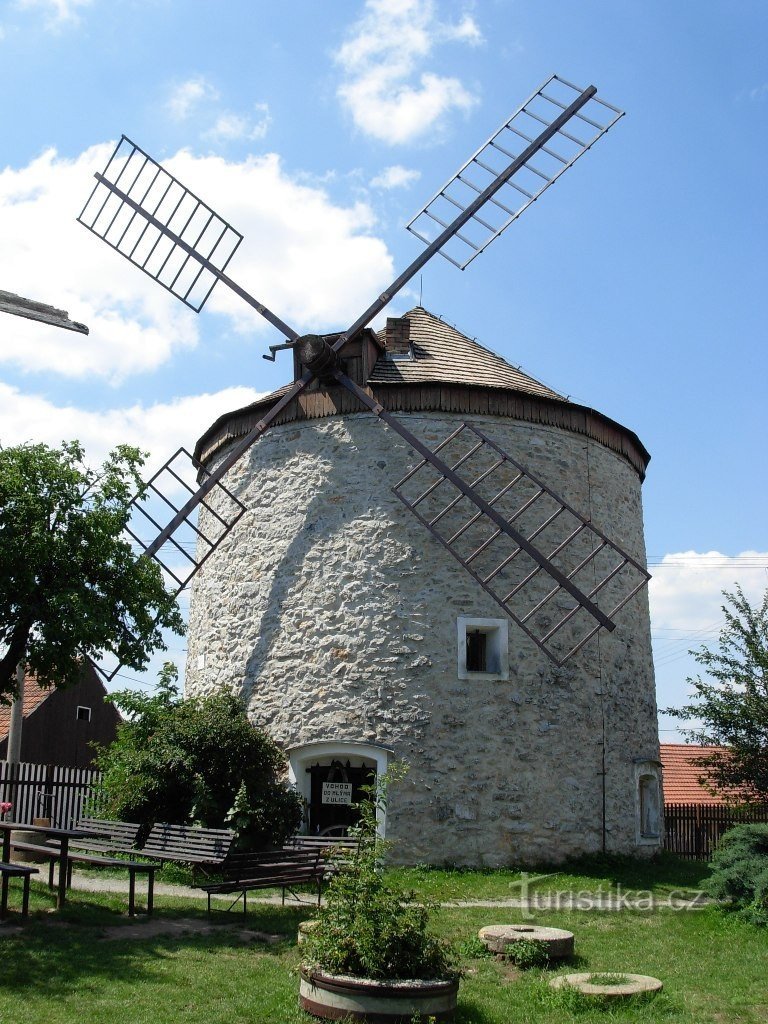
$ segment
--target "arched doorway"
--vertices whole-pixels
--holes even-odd
[[[304,831],[310,834],[341,834],[359,819],[359,811],[353,806],[366,796],[363,787],[373,785],[386,770],[392,751],[377,744],[336,740],[316,742],[289,749],[289,779],[304,799],[305,809]],[[383,812],[378,812],[378,830],[383,837],[385,830],[385,818]]]

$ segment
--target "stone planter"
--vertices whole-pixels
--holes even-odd
[[[597,1000],[617,1000],[643,996],[650,997],[662,990],[663,984],[659,979],[649,976],[618,972],[614,975],[610,975],[606,972],[592,972],[561,975],[551,980],[549,984],[552,989],[574,988],[582,994]],[[610,984],[595,983],[594,978],[609,980],[614,977],[621,977],[622,981]]]
[[[315,919],[311,919],[300,922],[298,926],[297,937],[297,943],[302,944],[311,933],[319,924],[319,920]]]
[[[299,1002],[302,1009],[322,1019],[367,1022],[371,1024],[409,1024],[417,1013],[423,1020],[432,1019],[438,1022],[453,1022],[456,1008],[459,984],[458,979],[448,981],[415,979],[391,981],[380,981],[328,974],[301,969]]]

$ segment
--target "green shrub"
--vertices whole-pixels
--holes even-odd
[[[749,920],[756,924],[768,927],[768,824],[745,824],[730,829],[724,836],[712,859],[711,866],[712,874],[705,884],[706,890],[710,895],[729,904]]]
[[[521,939],[507,945],[506,954],[510,961],[522,969],[541,967],[547,966],[549,959],[547,945],[539,940],[533,939]]]
[[[332,973],[372,979],[439,979],[455,977],[456,973],[449,948],[426,930],[432,906],[417,899],[415,893],[385,882],[380,866],[388,845],[376,833],[376,809],[385,805],[388,781],[400,774],[391,770],[378,781],[371,798],[360,803],[361,825],[356,831],[361,846],[353,860],[342,863],[326,890],[325,905],[319,912],[318,923],[304,943],[306,966]]]

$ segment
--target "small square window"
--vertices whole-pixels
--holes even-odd
[[[458,678],[462,679],[484,676],[505,679],[509,678],[508,660],[508,631],[506,619],[475,618],[460,616],[457,620],[457,644]]]
[[[82,721],[91,722],[91,708],[86,706],[77,706],[76,718],[78,721]]]

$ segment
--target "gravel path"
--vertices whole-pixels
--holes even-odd
[[[631,893],[617,894],[608,892],[539,894],[534,892],[527,899],[511,898],[496,900],[451,900],[442,902],[442,906],[449,908],[500,908],[534,910],[596,910],[600,911],[645,910],[667,907],[695,909],[712,901],[700,894],[692,898],[679,894],[672,894],[664,898],[645,896]],[[96,875],[85,875],[74,873],[72,877],[72,888],[84,891],[128,893],[128,879]],[[204,900],[205,894],[194,887],[158,882],[154,886],[155,894]],[[257,896],[251,893],[248,899],[249,903],[282,904],[280,894]],[[297,906],[297,902],[287,895],[286,906]],[[212,898],[231,902],[232,896],[213,896]]]

